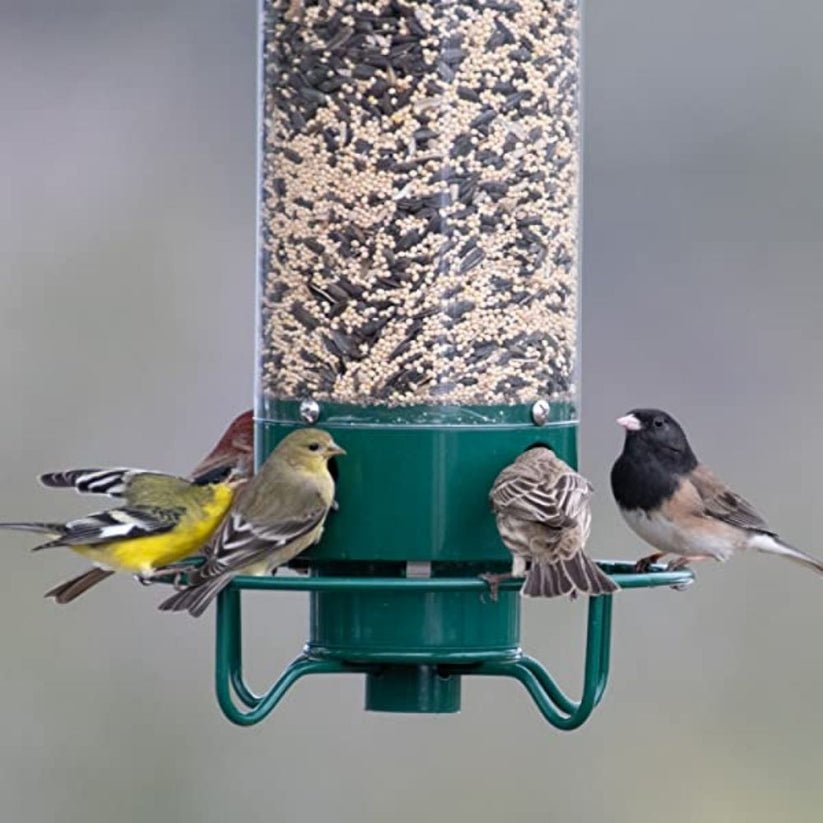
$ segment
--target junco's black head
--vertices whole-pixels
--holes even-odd
[[[624,453],[653,460],[662,464],[668,469],[678,474],[684,474],[692,470],[698,463],[680,424],[666,412],[656,409],[636,409],[616,420],[626,431]]]
[[[694,469],[698,462],[680,425],[668,413],[655,409],[635,409],[616,421],[627,431],[622,452],[612,469],[611,476],[612,491],[621,509],[652,511],[673,494],[680,485],[680,478]]]

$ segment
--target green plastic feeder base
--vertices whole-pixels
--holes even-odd
[[[511,565],[511,556],[501,542],[488,501],[489,489],[500,470],[532,445],[547,444],[570,465],[576,465],[577,424],[573,421],[553,423],[539,428],[531,422],[529,407],[513,407],[498,411],[504,421],[493,425],[461,425],[447,426],[385,423],[378,425],[354,423],[341,410],[326,403],[317,426],[329,432],[348,454],[340,459],[336,495],[339,508],[328,517],[321,542],[300,555],[299,561],[319,570],[327,564],[432,562],[457,564],[484,563],[483,572],[498,564],[503,570]],[[255,438],[259,464],[285,435],[304,424],[294,421],[257,420]],[[403,415],[402,410],[393,413],[393,418]]]

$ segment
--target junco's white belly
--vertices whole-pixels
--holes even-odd
[[[692,518],[685,527],[667,518],[660,511],[650,515],[639,509],[634,510],[620,510],[629,527],[645,541],[663,553],[691,557],[712,557],[721,561],[727,560],[735,550],[737,531],[721,523],[703,519]]]

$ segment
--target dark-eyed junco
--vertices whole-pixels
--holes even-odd
[[[551,597],[568,594],[599,595],[614,592],[618,587],[583,551],[589,534],[591,519],[590,502],[592,487],[586,479],[573,470],[547,447],[539,446],[527,450],[497,476],[490,493],[490,502],[501,538],[513,555],[512,574],[504,576],[485,575],[485,579],[493,586],[495,578],[527,576],[521,593],[527,596]]]
[[[657,549],[657,553],[640,561],[639,566],[643,568],[667,555],[675,555],[673,567],[682,567],[694,560],[707,559],[725,561],[738,552],[749,549],[782,556],[823,574],[823,562],[783,542],[748,502],[730,489],[697,459],[682,428],[668,413],[655,409],[637,409],[616,420],[626,431],[624,447],[611,472],[612,491],[622,514],[630,527],[644,540]]]

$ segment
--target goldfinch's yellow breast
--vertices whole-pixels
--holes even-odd
[[[198,551],[208,541],[222,521],[231,506],[234,494],[229,486],[222,484],[213,487],[214,493],[209,501],[189,508],[175,527],[168,531],[160,534],[123,540],[95,546],[83,546],[73,547],[75,551],[97,564],[122,572],[147,574],[157,568],[182,560]]]

